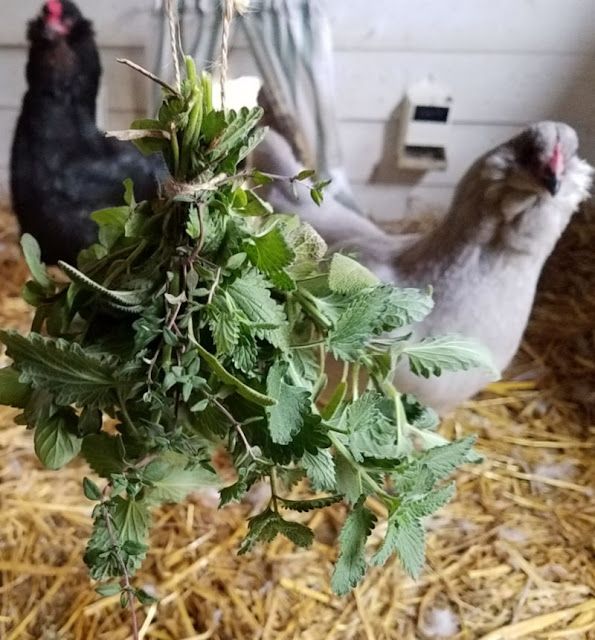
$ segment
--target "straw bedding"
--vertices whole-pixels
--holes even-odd
[[[448,435],[476,432],[485,462],[459,473],[457,498],[430,522],[427,569],[417,584],[404,576],[396,560],[373,572],[353,595],[342,600],[330,594],[328,583],[344,509],[340,506],[309,517],[317,537],[312,550],[300,551],[282,539],[242,557],[235,555],[247,515],[267,497],[256,490],[247,503],[217,510],[215,495],[197,495],[185,505],[164,508],[155,513],[152,551],[139,580],[161,598],[159,604],[141,609],[142,638],[158,640],[222,639],[309,640],[411,640],[439,638],[491,640],[521,638],[544,640],[595,638],[594,486],[595,410],[595,215],[586,211],[577,216],[544,272],[536,306],[520,356],[507,377],[446,420],[442,430]],[[127,615],[113,598],[98,600],[81,561],[83,545],[90,528],[90,503],[82,497],[81,479],[88,471],[80,464],[55,473],[42,469],[33,455],[31,435],[13,422],[15,411],[0,408],[0,639],[125,640],[130,637]],[[13,220],[6,213],[0,217],[0,326],[27,329],[30,314],[18,295],[27,274],[15,249]]]

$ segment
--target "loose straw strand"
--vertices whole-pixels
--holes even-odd
[[[231,25],[233,20],[235,8],[235,0],[222,0],[224,4],[223,28],[221,54],[221,76],[220,80],[221,100],[221,108],[225,110],[226,86],[228,71],[229,41],[230,37]]]
[[[166,4],[169,26],[171,51],[174,65],[175,75],[175,82],[177,90],[179,91],[181,86],[181,76],[178,43],[178,34],[176,25],[177,21],[177,0],[166,0]]]

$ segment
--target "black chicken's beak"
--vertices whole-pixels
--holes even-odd
[[[552,171],[548,171],[543,179],[543,184],[549,193],[554,196],[558,193],[560,186],[560,179]]]

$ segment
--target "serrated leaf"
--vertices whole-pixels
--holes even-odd
[[[390,542],[398,556],[401,563],[408,575],[415,579],[419,576],[424,565],[425,547],[425,534],[424,529],[420,521],[406,512],[399,515],[390,521],[389,526],[394,527],[395,531],[391,536]],[[387,548],[383,553],[385,556],[388,552]],[[381,555],[378,560],[382,559]]]
[[[325,497],[306,500],[298,500],[280,499],[283,506],[285,508],[299,512],[305,512],[325,508],[342,501],[343,497],[342,495],[334,495]]]
[[[365,550],[365,543],[371,533],[376,521],[376,516],[359,502],[354,508],[346,519],[343,527],[339,536],[339,556],[331,580],[332,589],[338,595],[345,595],[359,583],[363,577],[366,569]]]
[[[269,289],[271,285],[255,269],[248,272],[228,285],[226,289],[236,305],[250,323],[256,336],[269,342],[274,346],[284,350],[288,348],[287,321],[283,308],[272,299]]]
[[[334,327],[328,334],[328,345],[334,357],[341,360],[348,361],[357,360],[361,352],[372,338],[381,332],[384,326],[387,303],[386,291],[384,287],[377,287],[372,289],[363,291],[354,298],[349,303],[339,316]]]
[[[186,225],[186,232],[188,236],[192,239],[197,239],[200,235],[201,231],[201,227],[197,206],[191,206],[189,210],[188,217]]]
[[[146,504],[140,501],[115,496],[97,510],[94,522],[93,532],[86,549],[84,560],[90,570],[91,577],[97,580],[101,580],[108,577],[120,577],[122,572],[122,563],[126,566],[127,574],[133,575],[142,562],[146,554],[150,519],[149,511]],[[128,554],[124,548],[125,543],[132,543],[135,554]],[[106,522],[106,518],[110,518],[110,527]]]
[[[271,541],[278,534],[278,521],[280,517],[278,514],[267,508],[266,510],[259,514],[248,519],[248,531],[239,549],[237,554],[241,555],[251,550],[257,542]]]
[[[82,406],[89,405],[104,406],[113,402],[112,391],[121,385],[112,369],[102,361],[86,354],[77,343],[69,343],[62,339],[52,340],[31,332],[26,338],[14,332],[0,331],[0,340],[6,345],[8,354],[14,361],[15,365],[22,374],[21,379],[34,387],[44,389],[53,395],[57,404],[65,405],[76,403]]]
[[[252,377],[252,372],[257,364],[259,353],[257,344],[253,337],[248,335],[246,331],[241,331],[238,341],[232,353],[232,360],[235,368]]]
[[[307,451],[304,454],[301,461],[312,487],[317,491],[333,491],[336,487],[335,464],[333,459],[329,451],[325,449],[322,449],[313,454]]]
[[[229,355],[233,353],[240,336],[240,326],[237,315],[230,310],[222,296],[215,296],[212,303],[208,308],[209,327],[211,331],[218,355]]]
[[[375,392],[366,392],[346,408],[344,415],[344,424],[348,431],[349,449],[355,460],[362,462],[365,456],[375,458],[384,459],[397,458],[399,452],[396,441],[397,435],[396,426],[390,422],[381,409],[381,405],[384,400],[383,396]]]
[[[33,278],[43,289],[50,289],[53,285],[47,273],[45,265],[41,261],[41,253],[39,245],[36,240],[31,234],[25,233],[21,238],[20,242],[25,260]]]
[[[23,409],[25,408],[31,396],[32,391],[30,386],[19,381],[20,375],[13,367],[5,367],[0,370],[0,405]]]
[[[356,261],[339,253],[335,253],[332,258],[329,273],[329,287],[331,291],[342,294],[352,294],[376,285],[380,282],[377,276]]]
[[[327,253],[328,248],[326,242],[316,231],[312,226],[306,223],[302,223],[285,230],[285,235],[288,243],[294,252],[295,256],[293,263],[287,268],[288,272],[296,279],[305,278],[317,268],[319,263]]]
[[[310,413],[311,394],[307,389],[293,386],[287,382],[286,378],[288,363],[277,362],[270,368],[267,378],[267,394],[277,400],[277,404],[266,409],[268,420],[268,429],[274,443],[281,444],[289,444],[295,435],[299,433],[304,423],[305,416]]]
[[[443,370],[450,371],[463,371],[477,367],[485,369],[496,375],[496,370],[489,352],[475,340],[455,335],[437,337],[427,337],[417,344],[410,344],[403,346],[400,350],[401,354],[408,358],[411,371],[415,374],[427,378],[431,375],[440,376]]]
[[[394,328],[399,328],[423,320],[432,310],[434,306],[434,302],[430,290],[426,291],[410,288],[402,288],[394,287],[390,293],[387,311],[387,324]]]
[[[442,507],[451,500],[455,493],[455,483],[450,484],[435,490],[416,500],[407,501],[406,506],[407,512],[417,518],[422,518],[431,515]]]
[[[278,288],[287,291],[295,289],[295,283],[285,269],[292,263],[295,255],[287,243],[278,225],[275,225],[263,234],[251,237],[244,245],[244,250],[253,265],[266,275]]]
[[[125,311],[129,310],[135,312],[143,309],[138,307],[146,300],[147,295],[147,291],[123,290],[110,290],[93,280],[77,269],[62,261],[59,261],[59,266],[70,279],[81,287],[90,290],[112,302],[114,307]]]
[[[307,548],[311,546],[314,538],[314,532],[307,526],[297,522],[289,521],[280,519],[278,529],[279,533],[287,538],[297,546],[304,548]]]
[[[334,458],[335,466],[336,490],[345,496],[348,501],[353,504],[359,500],[363,492],[362,482],[360,473],[354,467],[346,457],[336,452]]]
[[[70,410],[62,410],[57,413],[38,422],[35,429],[34,439],[35,453],[46,468],[55,470],[61,468],[77,456],[81,448],[81,439],[72,434],[73,428],[72,422],[76,423],[76,417]]]
[[[111,474],[120,473],[125,469],[125,463],[124,458],[125,452],[121,437],[118,436],[114,437],[104,433],[88,435],[84,437],[82,443],[82,454],[85,459],[93,471],[103,478],[109,478]]]
[[[432,448],[420,455],[418,459],[420,463],[424,464],[433,474],[437,481],[446,477],[459,466],[465,462],[476,438],[470,436],[445,445]]]

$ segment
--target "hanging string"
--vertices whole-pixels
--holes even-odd
[[[171,52],[174,65],[175,75],[175,84],[178,91],[180,90],[181,84],[180,58],[179,54],[178,41],[179,43],[177,25],[178,21],[177,10],[177,0],[166,0],[166,8],[169,24],[170,38]]]
[[[222,0],[223,4],[223,27],[221,53],[221,76],[220,80],[221,102],[221,108],[225,110],[226,86],[228,71],[229,42],[231,27],[237,3],[233,0]]]

